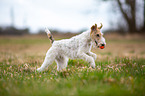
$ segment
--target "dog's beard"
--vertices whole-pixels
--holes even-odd
[[[99,48],[98,43],[95,39],[95,43],[98,48]]]
[[[95,40],[92,42],[93,48],[97,48],[95,47],[99,48],[98,42]]]

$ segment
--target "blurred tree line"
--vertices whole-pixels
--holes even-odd
[[[119,11],[122,15],[123,19],[124,19],[126,24],[122,23],[122,25],[128,25],[123,27],[126,28],[129,34],[130,32],[130,34],[137,33],[145,33],[145,0],[102,0],[105,1],[111,1],[117,3],[114,7],[114,4],[112,8],[113,8],[117,7],[117,11]],[[144,11],[143,12],[142,14],[137,12],[139,11],[139,7],[142,7]],[[140,20],[141,15],[144,16],[144,21],[137,21],[138,17]],[[140,2],[144,2],[140,5],[137,5],[137,1]],[[119,21],[118,19],[118,23],[121,23],[122,18],[121,17]],[[138,29],[137,24],[138,22],[140,26],[139,27]],[[119,27],[118,29],[120,29]]]
[[[30,33],[28,28],[20,29],[18,29],[12,26],[8,26],[10,27],[0,27],[0,35],[20,35],[29,34]]]
[[[12,24],[9,26],[3,27],[5,26],[0,26],[0,35],[19,35],[30,34],[30,33],[29,29],[25,27],[20,29],[16,28],[14,25],[15,18],[14,14],[14,10],[12,6],[10,10],[10,15],[11,19],[10,17],[11,21]],[[24,18],[24,20],[25,20],[25,19]]]

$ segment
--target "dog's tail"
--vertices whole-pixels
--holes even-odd
[[[46,31],[47,35],[51,42],[52,44],[54,41],[54,39],[51,33],[48,28],[45,28],[45,33]]]

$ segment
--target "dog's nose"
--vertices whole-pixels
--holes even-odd
[[[102,46],[105,46],[105,44],[102,44]]]

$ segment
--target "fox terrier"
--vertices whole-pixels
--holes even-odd
[[[72,59],[81,59],[85,60],[90,63],[91,67],[94,68],[95,68],[95,60],[97,56],[95,53],[91,52],[92,45],[94,45],[101,48],[102,50],[106,45],[105,38],[103,37],[103,33],[99,30],[103,27],[102,22],[100,27],[97,27],[97,24],[94,25],[90,28],[91,29],[80,34],[69,39],[65,39],[57,41],[54,41],[52,35],[48,29],[45,30],[48,36],[51,41],[52,45],[50,49],[47,51],[45,59],[43,63],[40,68],[37,69],[38,72],[42,72],[43,71],[51,64],[52,64],[54,60],[57,64],[57,70],[59,71],[67,67],[68,62],[69,58]]]

